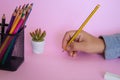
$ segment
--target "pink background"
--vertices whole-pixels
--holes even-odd
[[[5,13],[7,18],[7,22],[9,22],[12,13],[16,6],[17,6],[29,3],[34,3],[33,9],[26,23],[27,27],[25,30],[25,60],[23,64],[21,65],[17,71],[13,72],[6,71],[0,70],[0,80],[104,80],[104,76],[105,72],[110,72],[115,73],[120,75],[120,59],[109,60],[105,60],[99,55],[93,55],[80,53],[77,57],[73,58],[69,57],[66,52],[62,52],[62,46],[61,48],[62,43],[62,39],[66,31],[76,29],[80,28],[79,27],[86,18],[98,3],[102,6],[99,9],[89,22],[84,29],[86,31],[96,36],[103,35],[107,35],[120,32],[120,4],[120,0],[1,0],[0,3],[0,15],[2,18],[2,14]],[[44,53],[39,55],[32,53],[31,38],[29,34],[29,32],[35,30],[35,28],[39,28],[38,27],[42,28],[42,29],[47,31],[47,35],[45,40],[46,42]]]

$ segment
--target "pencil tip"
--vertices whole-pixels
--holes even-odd
[[[28,7],[29,3],[26,5],[26,9]]]
[[[100,7],[100,4],[97,4],[98,7]]]

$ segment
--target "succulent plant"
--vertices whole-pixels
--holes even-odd
[[[30,33],[31,36],[33,41],[40,42],[44,41],[44,39],[46,35],[46,31],[44,30],[42,33],[41,29],[36,29],[35,31],[31,32]]]

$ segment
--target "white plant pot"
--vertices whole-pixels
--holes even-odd
[[[45,41],[39,42],[32,41],[32,43],[33,53],[39,54],[43,53],[44,49]]]

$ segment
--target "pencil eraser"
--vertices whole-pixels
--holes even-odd
[[[120,80],[120,75],[115,74],[108,72],[106,72],[104,76],[104,80]]]

